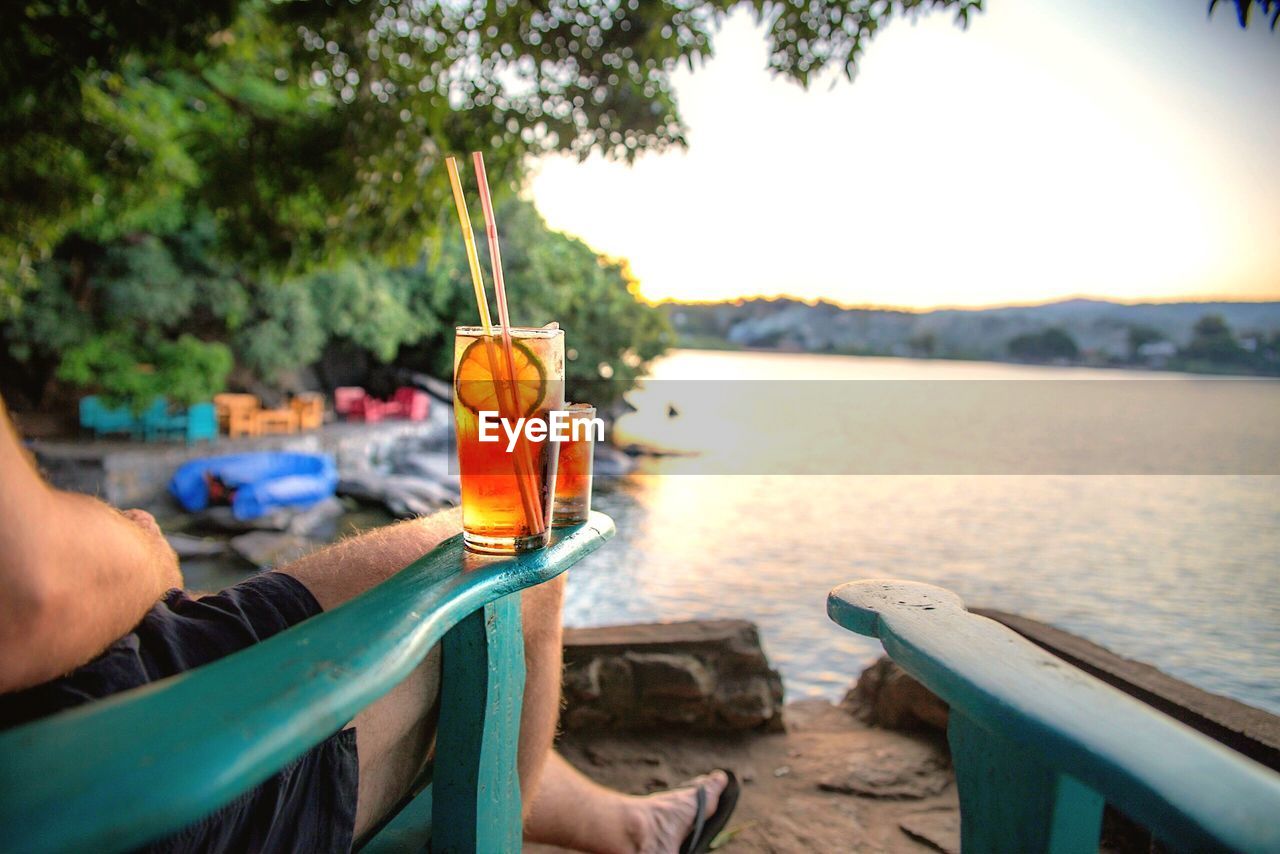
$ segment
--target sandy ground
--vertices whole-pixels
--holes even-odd
[[[803,701],[786,707],[787,733],[725,737],[683,737],[675,734],[570,736],[559,745],[566,758],[593,779],[626,792],[644,794],[673,786],[715,767],[732,768],[744,784],[738,807],[718,850],[730,852],[800,852],[834,850],[869,852],[958,851],[958,809],[954,780],[940,735],[900,733],[867,726],[826,701]],[[530,845],[525,851],[549,854],[560,849]]]

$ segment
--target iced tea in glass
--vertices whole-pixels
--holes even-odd
[[[473,551],[506,555],[544,547],[549,539],[558,443],[548,440],[549,414],[564,407],[564,338],[560,329],[511,328],[511,358],[509,362],[499,327],[488,337],[480,327],[457,327],[455,341],[454,372],[454,405],[465,544]]]
[[[558,468],[555,487],[553,526],[558,527],[577,525],[586,522],[590,512],[595,434],[593,424],[596,414],[595,407],[585,404],[570,404],[566,410],[569,420],[569,439],[560,443]]]

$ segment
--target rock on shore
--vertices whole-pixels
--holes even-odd
[[[568,730],[602,730],[637,732],[678,726],[685,732],[776,731],[782,730],[782,683],[779,673],[768,665],[755,625],[743,619],[613,626],[565,631],[565,704],[561,724]]]
[[[840,705],[810,699],[783,705],[780,679],[765,658],[755,626],[747,621],[725,620],[566,630],[565,701],[559,751],[593,780],[638,795],[668,788],[715,768],[732,768],[743,782],[743,795],[728,829],[728,852],[796,852],[843,850],[890,852],[959,851],[958,800],[945,737],[936,727],[945,724],[946,707],[886,659],[869,668]],[[544,845],[526,849],[550,853]]]
[[[847,692],[840,705],[868,723],[890,729],[908,729],[929,728],[945,732],[948,719],[948,707],[945,703],[887,657],[883,657],[862,673],[854,687]]]

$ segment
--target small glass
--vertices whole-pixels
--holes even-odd
[[[569,420],[569,439],[560,443],[559,461],[556,480],[553,519],[553,527],[566,527],[586,522],[590,512],[595,434],[594,423],[596,408],[588,404],[570,404],[566,409]]]
[[[511,328],[512,362],[509,366],[499,327],[489,337],[478,327],[457,327],[455,341],[454,374],[454,403],[464,539],[469,550],[491,554],[510,554],[544,548],[549,541],[553,486],[560,443],[549,441],[550,413],[564,408],[564,335],[560,329]],[[506,422],[518,437],[512,445],[506,427],[496,422]],[[528,432],[538,426],[542,439]]]

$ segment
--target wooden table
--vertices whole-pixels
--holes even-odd
[[[264,409],[257,411],[254,415],[257,431],[257,435],[278,434],[290,434],[298,432],[299,426],[299,415],[293,408],[283,408],[281,409]]]

